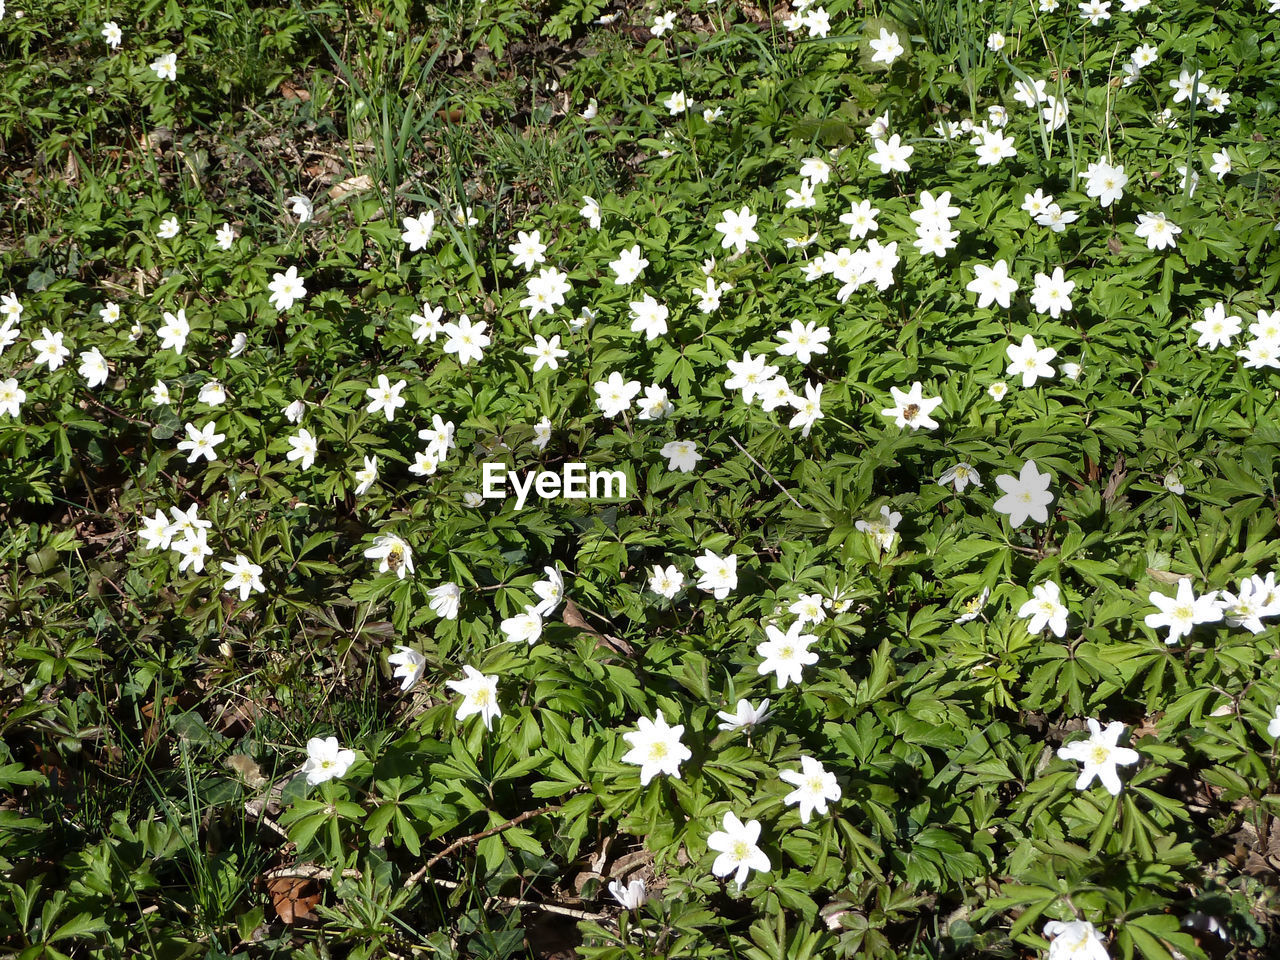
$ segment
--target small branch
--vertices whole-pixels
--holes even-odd
[[[494,895],[486,899],[486,905],[496,903],[514,907],[522,907],[584,920],[601,921],[610,919],[610,914],[593,912],[562,906],[552,903],[532,901],[520,898]],[[314,864],[299,864],[293,866],[277,868],[263,874],[264,879],[290,879],[331,880],[335,874],[331,869],[320,867]],[[462,883],[439,878],[427,878],[433,885],[452,890],[460,888]],[[359,879],[363,876],[360,870],[348,867],[339,873],[342,878]]]
[[[745,454],[750,461],[769,478],[778,489],[783,492],[794,505],[803,510],[803,507],[794,497],[776,478],[773,474],[755,459],[739,442],[735,437],[731,436],[728,438],[741,452]]]
[[[431,857],[428,862],[406,880],[404,886],[409,887],[423,879],[431,867],[463,846],[486,838],[516,826],[534,817],[559,810],[560,804],[553,804],[525,812],[501,824],[461,838],[448,845],[445,849]]]

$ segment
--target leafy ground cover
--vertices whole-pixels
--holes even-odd
[[[1276,535],[1280,330],[1279,4],[1180,0],[639,5],[573,0],[306,5],[51,0],[1,6],[0,511],[0,945],[16,957],[1117,957],[1270,957],[1280,939]],[[626,481],[587,498],[482,495],[492,470],[561,472],[573,463]]]

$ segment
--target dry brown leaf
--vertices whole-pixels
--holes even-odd
[[[1151,567],[1147,567],[1145,572],[1155,580],[1162,583],[1169,584],[1175,584],[1186,576],[1185,574],[1180,574],[1169,571],[1155,569]]]
[[[315,881],[305,878],[286,877],[267,880],[267,889],[273,908],[283,923],[292,924],[299,920],[315,919],[316,915],[312,909],[321,899],[320,887]]]
[[[283,98],[287,100],[298,100],[304,102],[308,101],[312,98],[309,90],[290,81],[286,80],[280,84],[280,91]]]
[[[250,757],[244,754],[233,754],[225,759],[224,763],[227,768],[237,773],[250,789],[257,789],[267,784],[269,780],[261,772],[259,765]]]
[[[371,189],[374,185],[370,175],[360,175],[348,178],[334,185],[328,192],[328,197],[333,200],[339,200],[351,193]]]

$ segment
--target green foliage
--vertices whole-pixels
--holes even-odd
[[[1277,369],[1198,345],[1192,325],[1217,305],[1247,326],[1279,309],[1276,17],[1252,6],[1172,0],[1090,26],[1074,4],[831,1],[826,35],[756,5],[692,1],[655,37],[659,14],[588,0],[324,4],[47,1],[0,18],[0,132],[6,157],[0,265],[22,311],[16,342],[0,352],[0,389],[21,388],[20,410],[0,414],[0,946],[15,957],[547,956],[559,936],[588,959],[1016,956],[1044,949],[1047,921],[1090,921],[1116,957],[1209,956],[1185,916],[1214,916],[1243,952],[1277,942],[1276,629],[1204,622],[1172,644],[1144,618],[1185,579],[1198,597],[1277,570]],[[479,497],[486,464],[557,471],[569,461],[625,475],[627,497],[493,502]],[[811,265],[867,246],[840,216],[864,199],[878,209],[877,242],[898,244],[892,282],[849,290]],[[821,384],[820,419],[791,427],[796,404],[747,403],[726,381],[745,352],[768,359],[797,394]],[[1120,723],[1135,755],[1114,795],[1058,751],[1081,740],[1086,718]],[[781,689],[758,648],[807,602],[815,663]],[[692,756],[643,784],[626,736],[662,712]],[[757,823],[770,870],[717,877],[715,834],[730,815]],[[1046,520],[1012,524],[997,484],[1032,460],[1052,478]],[[613,374],[668,391],[669,416],[603,415],[596,386]],[[951,192],[958,245],[937,258],[912,247],[923,190]],[[536,602],[548,566],[564,575],[566,596],[534,644],[505,642],[503,623]],[[428,330],[433,309],[486,324],[483,359],[467,363]],[[840,798],[802,816],[784,779],[812,759],[834,778]],[[901,428],[882,412],[913,382],[937,400],[938,430]],[[1003,109],[1017,156],[984,166],[958,124],[993,124]],[[1056,350],[1053,376],[1023,388],[1007,350],[1027,336]],[[1048,582],[1060,587],[1068,625],[1032,633],[1020,609]],[[464,666],[496,679],[497,717],[459,716]],[[976,306],[969,282],[1002,259],[1018,284],[1009,306]],[[880,123],[914,148],[908,173],[881,174],[867,127]],[[333,736],[353,756],[339,777],[308,783],[309,742]],[[736,558],[737,584],[720,599],[696,584],[705,553]],[[777,350],[793,320],[828,330],[827,350],[799,359]],[[1124,163],[1124,197],[1104,207],[1088,192],[1088,165]],[[210,527],[203,569],[172,548],[191,506]],[[540,313],[525,300],[541,268],[564,271],[569,300]],[[1075,283],[1069,309],[1051,315],[1029,294],[1056,267]],[[1231,95],[1223,113],[1172,96],[1182,70]],[[1014,95],[1035,79],[1070,108],[1060,129]],[[746,205],[760,237],[735,256],[714,226]],[[1054,232],[1021,204],[1039,189],[1080,218]],[[630,306],[648,292],[669,308],[667,333],[647,338]],[[811,157],[830,167],[813,207],[787,206]],[[755,728],[722,729],[720,713],[770,698],[772,714]],[[1136,223],[1159,212],[1181,229],[1171,249],[1152,249]],[[434,417],[455,426],[456,449],[418,465]],[[189,458],[177,445],[207,423],[224,436],[211,460]],[[368,406],[378,374],[406,384],[394,418]],[[514,262],[513,243],[534,230],[548,249],[532,273]],[[611,263],[633,245],[649,264],[633,284],[615,283]],[[46,327],[72,351],[56,370],[33,358]],[[620,911],[609,883],[646,879],[648,902]],[[537,371],[524,347],[554,336],[569,355]],[[670,467],[663,445],[693,440],[702,459],[687,473]],[[271,284],[293,266],[307,295],[280,309]],[[263,585],[240,595],[220,563],[258,565]],[[409,692],[391,656],[405,646],[423,661]],[[158,512],[175,522],[167,549],[139,534]],[[1159,52],[1126,86],[1121,66],[1143,42]],[[431,214],[427,248],[409,249],[405,221]],[[959,461],[982,478],[961,491],[938,478]],[[179,311],[191,328],[181,351],[160,342]],[[650,586],[655,566],[684,574],[670,598]],[[379,573],[377,547],[389,535],[409,549]],[[98,386],[79,368],[94,349],[110,369]],[[902,56],[877,59],[880,30],[898,34]],[[173,51],[178,77],[165,82],[149,64]],[[301,429],[318,441],[313,465],[296,457]],[[125,34],[115,51],[99,32],[110,17]],[[433,589],[458,585],[457,617]],[[720,306],[698,309],[709,282]]]

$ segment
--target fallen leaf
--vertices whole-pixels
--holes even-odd
[[[285,877],[267,880],[267,889],[273,907],[282,923],[293,924],[298,920],[314,919],[316,915],[312,909],[321,899],[320,886],[311,879]]]
[[[284,99],[289,100],[298,100],[304,102],[310,101],[311,97],[309,90],[290,81],[286,80],[281,83],[279,89]]]
[[[333,200],[338,200],[353,192],[371,189],[374,185],[371,177],[367,175],[360,175],[348,178],[334,185],[328,192],[328,197]]]

